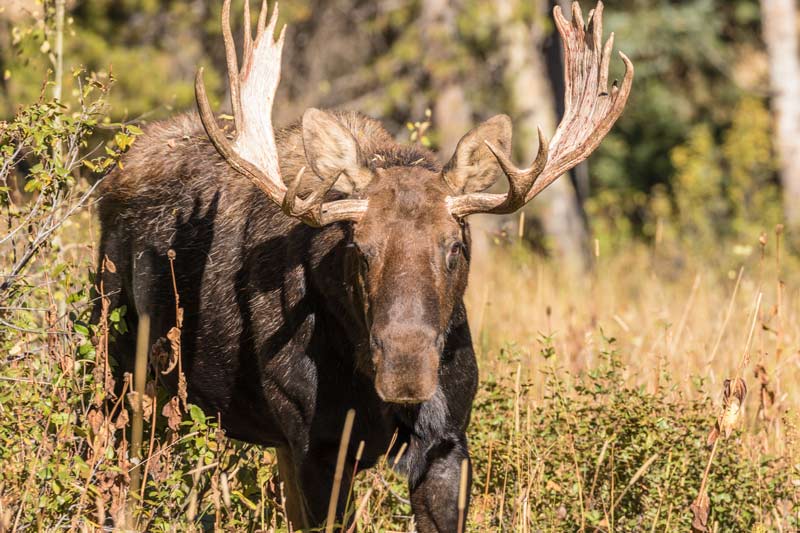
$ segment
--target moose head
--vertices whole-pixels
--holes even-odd
[[[354,296],[353,303],[368,332],[368,351],[377,394],[388,403],[417,403],[430,399],[437,389],[439,364],[452,315],[466,288],[471,248],[466,217],[475,213],[508,214],[520,209],[557,178],[590,156],[621,114],[632,86],[633,65],[620,51],[626,69],[622,83],[608,88],[608,71],[614,35],[602,44],[602,2],[591,13],[586,27],[576,1],[571,22],[555,7],[555,21],[563,43],[565,62],[565,112],[551,141],[539,130],[538,154],[529,168],[520,169],[511,161],[512,129],[510,117],[498,114],[464,135],[446,166],[440,167],[433,158],[380,157],[380,149],[366,153],[365,147],[382,143],[381,139],[357,139],[335,114],[315,109],[306,110],[302,119],[303,149],[312,184],[304,176],[305,168],[287,182],[282,178],[270,114],[279,80],[285,27],[274,41],[277,7],[267,24],[265,7],[260,11],[255,40],[251,37],[249,8],[245,9],[243,66],[240,71],[230,25],[230,0],[223,6],[223,29],[236,134],[229,140],[214,119],[199,69],[195,86],[201,120],[212,143],[231,167],[248,178],[288,215],[316,228],[338,223],[348,225],[348,267],[343,275]],[[485,193],[503,175],[508,182],[507,193]]]

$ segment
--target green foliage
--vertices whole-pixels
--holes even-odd
[[[707,401],[690,400],[675,392],[668,382],[655,393],[625,386],[625,370],[610,338],[608,350],[601,353],[601,364],[573,377],[561,370],[550,338],[541,337],[541,365],[547,377],[544,391],[532,390],[510,364],[508,374],[485,377],[475,407],[470,437],[476,462],[474,527],[478,530],[506,530],[512,526],[520,527],[522,512],[531,530],[571,531],[600,529],[619,531],[690,531],[691,514],[687,509],[696,496],[710,451],[705,442],[715,419],[715,408]],[[710,484],[712,514],[710,521],[720,531],[756,531],[759,527],[772,530],[778,527],[770,510],[792,500],[790,466],[785,458],[772,457],[753,449],[748,435],[737,433],[722,443],[713,462]],[[525,354],[513,351],[504,355],[512,362]],[[784,529],[795,520],[789,515],[780,519]],[[521,496],[528,500],[523,510]]]
[[[719,241],[754,237],[760,230],[773,228],[781,219],[779,195],[774,178],[775,169],[770,144],[770,116],[761,101],[746,97],[735,106],[732,124],[722,135],[722,141],[718,143],[707,125],[698,125],[692,129],[687,142],[672,151],[672,159],[676,172],[673,187],[677,213],[674,222],[687,240],[701,246],[707,246]]]
[[[775,177],[777,162],[772,147],[771,137],[773,125],[769,111],[761,100],[746,96],[736,106],[731,126],[723,135],[722,150],[723,163],[729,177],[725,195],[731,207],[732,212],[731,227],[735,235],[752,235],[757,231],[772,228],[782,220],[780,193]]]
[[[595,232],[601,240],[619,244],[640,235],[661,240],[672,246],[676,254],[686,247],[698,251],[726,242],[753,242],[761,231],[770,230],[782,220],[779,188],[776,181],[776,165],[771,142],[771,117],[762,100],[744,96],[733,108],[730,124],[717,133],[709,123],[703,122],[691,127],[686,140],[670,151],[670,163],[674,170],[668,186],[661,184],[655,185],[648,194],[640,191],[627,191],[613,188],[601,190],[587,202],[586,207],[592,219]],[[642,224],[637,225],[628,214],[635,214]]]
[[[655,239],[658,225],[662,234],[699,247],[724,240],[752,239],[760,230],[771,229],[781,216],[776,187],[776,170],[771,146],[772,122],[763,100],[752,95],[766,84],[766,72],[756,66],[763,64],[763,52],[757,38],[760,27],[758,2],[750,0],[731,2],[695,0],[687,2],[629,1],[610,9],[606,20],[610,30],[615,30],[620,48],[630,55],[636,66],[636,78],[630,101],[622,118],[591,160],[593,193],[587,202],[587,212],[600,219],[592,221],[600,238],[620,242],[631,236]]]

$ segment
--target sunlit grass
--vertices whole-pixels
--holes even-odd
[[[797,440],[793,413],[798,401],[798,281],[794,258],[784,258],[779,270],[774,236],[763,246],[741,244],[708,258],[635,244],[597,257],[593,274],[567,270],[559,260],[545,259],[517,242],[494,244],[474,258],[467,300],[482,377],[469,432],[474,471],[469,531],[684,531],[694,520],[690,506],[698,495],[711,454],[707,441],[722,410],[723,381],[741,374],[749,388],[743,413],[737,416],[730,436],[719,438],[706,481],[710,510],[708,529],[720,531],[792,531],[796,526]],[[85,213],[62,229],[52,249],[32,271],[32,279],[49,279],[51,288],[33,293],[29,311],[7,315],[25,328],[7,332],[9,351],[0,370],[2,469],[0,473],[0,529],[25,526],[46,529],[110,524],[120,517],[130,467],[121,430],[109,432],[102,461],[92,454],[98,436],[88,415],[96,389],[95,358],[78,323],[85,318],[93,225]],[[160,415],[150,450],[151,425],[145,420],[145,457],[150,464],[144,500],[132,506],[140,528],[289,531],[283,515],[284,500],[273,451],[226,440],[198,410],[190,408],[178,433],[170,433]],[[405,480],[391,469],[390,457],[377,468],[360,474],[352,488],[349,511],[362,531],[412,531],[414,526]],[[158,412],[169,398],[161,392],[157,398]],[[53,306],[59,311],[54,323],[45,312]],[[54,344],[47,328],[62,332]]]

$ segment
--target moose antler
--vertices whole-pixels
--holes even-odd
[[[203,81],[203,68],[198,69],[195,82],[196,98],[201,120],[208,136],[217,150],[233,169],[248,178],[288,215],[316,227],[339,221],[360,219],[367,207],[367,201],[350,199],[322,202],[325,195],[332,187],[339,175],[327,176],[303,199],[298,197],[297,192],[304,169],[300,170],[288,190],[281,176],[271,117],[272,106],[280,77],[281,56],[286,27],[282,29],[277,41],[273,40],[278,14],[277,3],[267,25],[267,1],[263,1],[257,24],[256,36],[254,41],[250,29],[249,0],[245,0],[242,69],[238,68],[236,51],[230,23],[230,0],[225,0],[222,9],[222,28],[226,54],[230,92],[236,132],[232,143],[218,125],[208,100]]]
[[[458,218],[477,213],[505,214],[513,212],[523,206],[559,177],[583,161],[594,151],[622,113],[630,92],[634,73],[633,65],[625,54],[618,52],[625,65],[625,74],[620,87],[615,81],[608,93],[608,72],[614,37],[613,32],[602,47],[602,24],[603,2],[598,0],[596,8],[589,13],[589,23],[585,28],[579,3],[575,1],[572,5],[572,21],[568,22],[564,17],[559,6],[554,7],[554,16],[564,49],[565,112],[548,147],[544,134],[539,130],[539,149],[534,163],[527,169],[518,169],[507,155],[487,141],[487,145],[509,180],[508,194],[476,193],[447,197],[449,211]]]

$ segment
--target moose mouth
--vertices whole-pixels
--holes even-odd
[[[384,402],[398,404],[418,404],[430,400],[434,395],[438,386],[438,368],[433,372],[433,380],[428,376],[413,375],[415,373],[399,372],[389,372],[378,370],[375,380],[376,393]]]
[[[387,403],[408,404],[417,404],[430,400],[437,391],[439,366],[442,349],[441,336],[430,327],[410,327],[392,327],[385,335],[373,336],[372,345],[372,359],[375,371],[375,383],[376,391],[380,398]]]

